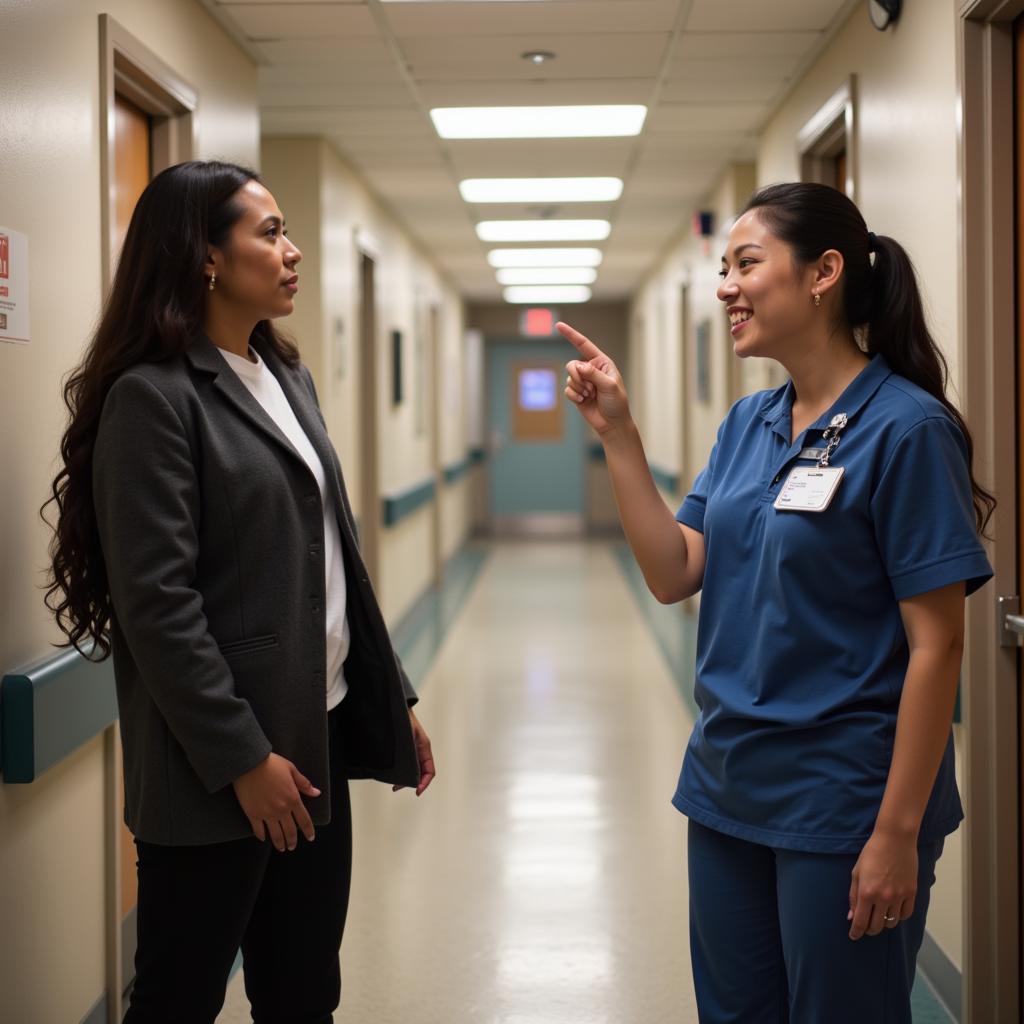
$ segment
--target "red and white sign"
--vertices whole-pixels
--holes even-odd
[[[0,226],[0,317],[0,342],[28,343],[30,339],[29,318],[29,276],[28,239],[26,235]]]

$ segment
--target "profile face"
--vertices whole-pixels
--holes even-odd
[[[226,245],[221,249],[214,248],[216,277],[215,289],[209,298],[240,316],[255,322],[287,316],[294,310],[294,297],[298,290],[298,277],[295,267],[302,257],[301,250],[286,236],[284,218],[272,194],[260,183],[251,180],[233,196],[244,212],[232,228]]]
[[[792,248],[772,234],[760,218],[756,209],[741,215],[731,230],[721,269],[722,281],[715,294],[726,306],[735,353],[740,357],[755,356],[779,358],[805,335],[814,318],[815,310],[812,291],[813,268],[801,269],[795,262]]]

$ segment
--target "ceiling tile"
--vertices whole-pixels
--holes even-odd
[[[261,111],[299,107],[329,110],[342,108],[413,107],[414,102],[409,90],[405,84],[355,82],[324,84],[301,84],[275,83],[262,78],[260,82],[259,95]]]
[[[722,132],[732,134],[749,132],[759,128],[768,115],[771,107],[765,102],[738,104],[706,103],[661,103],[647,117],[646,131],[653,135],[687,136],[696,133],[715,133]]]
[[[558,80],[500,81],[478,81],[473,83],[471,96],[467,96],[466,82],[437,80],[420,83],[417,89],[426,107],[478,105],[501,106],[596,104],[648,104],[657,79],[649,77],[612,79],[588,78]]]
[[[459,177],[562,176],[592,175],[621,177],[626,169],[633,146],[633,139],[590,139],[556,140],[541,139],[537,140],[470,140],[445,143]]]
[[[450,38],[417,38],[404,41],[401,48],[417,81],[528,80],[538,77],[536,67],[520,58],[521,52],[533,49],[557,50],[559,37],[494,36],[462,36],[454,47]],[[558,59],[545,66],[545,77],[553,80],[586,77],[605,79],[647,77],[661,62],[669,38],[667,34],[618,34],[579,35],[565,39]]]
[[[761,0],[729,0],[728,4],[717,0],[694,0],[685,27],[686,31],[735,31],[739,29],[746,31],[790,31],[825,30],[845,6],[849,6],[849,0],[772,0],[769,4]]]
[[[425,36],[506,35],[601,32],[670,32],[678,9],[678,0],[554,0],[546,3],[483,3],[472,5],[438,5],[389,3],[383,6],[390,25],[400,39]]]
[[[368,7],[350,4],[298,3],[283,5],[245,3],[225,6],[225,9],[249,37],[261,41],[265,39],[336,37],[376,37],[380,33]]]
[[[804,56],[822,39],[819,31],[784,32],[777,31],[759,32],[688,32],[681,33],[675,56],[679,58],[720,59],[734,60],[738,58],[757,57],[769,55]]]

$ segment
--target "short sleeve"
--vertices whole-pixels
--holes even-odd
[[[704,534],[704,521],[708,495],[714,472],[714,468],[721,440],[721,428],[718,438],[712,449],[707,465],[697,476],[689,493],[678,510],[675,517],[678,522],[690,527],[700,533]]]
[[[963,580],[968,594],[981,587],[993,574],[978,536],[975,521],[966,440],[956,423],[943,417],[931,417],[910,428],[896,444],[884,468],[870,503],[877,543],[897,600],[902,600]]]

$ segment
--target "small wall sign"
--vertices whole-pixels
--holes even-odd
[[[29,272],[27,235],[0,226],[0,342],[28,343],[30,339],[29,318]]]

